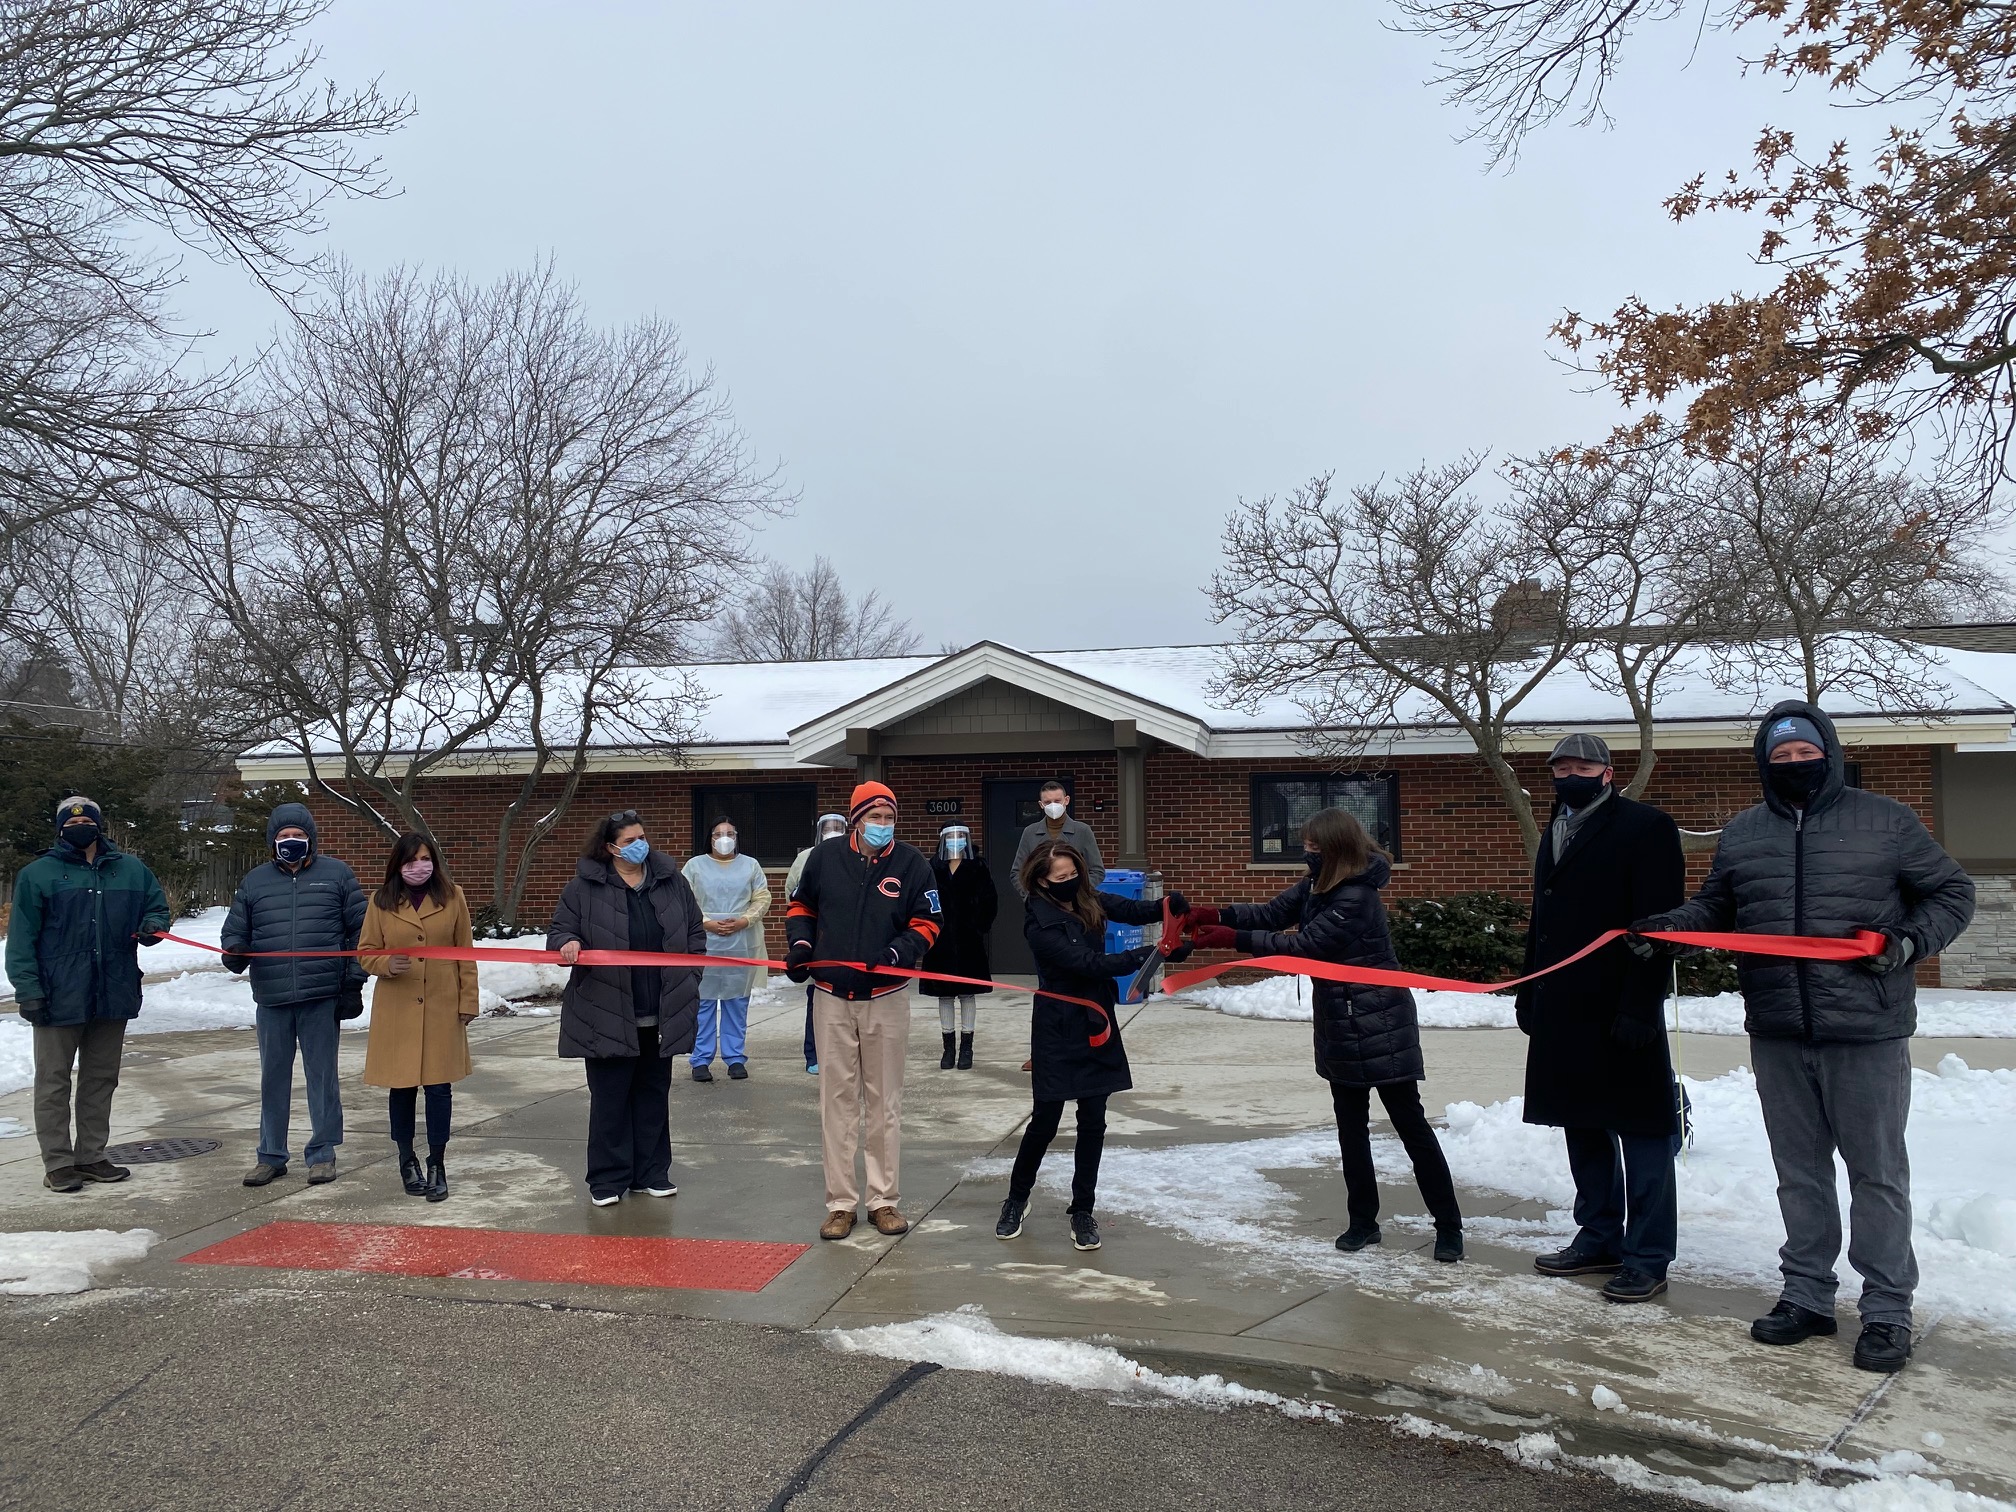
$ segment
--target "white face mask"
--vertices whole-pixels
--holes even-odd
[[[734,854],[737,847],[736,837],[732,835],[716,835],[712,841],[712,849],[714,854],[725,858]]]
[[[1041,806],[1047,818],[1054,820],[1064,818],[1067,806],[1064,802],[1054,801],[1045,803]]]

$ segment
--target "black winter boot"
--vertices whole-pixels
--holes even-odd
[[[940,1070],[953,1069],[955,1065],[955,1035],[951,1032],[942,1032],[943,1047],[939,1066]]]
[[[1432,1258],[1439,1262],[1452,1263],[1461,1261],[1464,1256],[1464,1244],[1461,1226],[1447,1227],[1437,1226]]]
[[[428,1193],[428,1180],[416,1155],[408,1148],[401,1152],[399,1163],[400,1175],[406,1194],[417,1197],[425,1197]]]
[[[963,1070],[971,1069],[973,1065],[973,1050],[974,1034],[970,1032],[960,1033],[956,1068]]]
[[[1753,1339],[1761,1343],[1780,1346],[1797,1344],[1810,1337],[1835,1335],[1838,1330],[1838,1322],[1832,1315],[1815,1312],[1790,1301],[1781,1299],[1767,1315],[1753,1321],[1750,1332]]]
[[[1342,1252],[1355,1252],[1369,1245],[1378,1244],[1382,1241],[1381,1228],[1375,1223],[1360,1225],[1355,1223],[1335,1240],[1335,1247]]]
[[[431,1157],[427,1163],[426,1180],[426,1198],[431,1204],[445,1201],[449,1194],[444,1161],[438,1157]]]
[[[1899,1324],[1875,1322],[1864,1324],[1853,1353],[1853,1363],[1859,1369],[1886,1373],[1901,1370],[1911,1354],[1912,1340],[1910,1327]]]

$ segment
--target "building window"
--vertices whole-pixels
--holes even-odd
[[[1397,860],[1400,856],[1397,775],[1377,774],[1258,775],[1253,778],[1251,810],[1252,860],[1257,864],[1301,862],[1301,827],[1312,815],[1323,808],[1336,807],[1350,811],[1363,822],[1377,843]]]
[[[750,785],[695,787],[692,791],[693,855],[708,851],[711,826],[726,817],[737,827],[739,852],[754,857],[764,866],[787,867],[799,851],[812,843],[819,791],[814,783],[779,783]]]

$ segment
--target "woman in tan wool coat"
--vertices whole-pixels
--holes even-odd
[[[444,1153],[450,1131],[453,1083],[471,1071],[466,1028],[479,1012],[477,965],[472,961],[418,960],[398,951],[423,946],[469,946],[472,942],[471,916],[463,890],[449,880],[437,845],[420,834],[405,834],[394,844],[380,888],[371,897],[359,940],[360,965],[376,979],[363,1082],[390,1089],[390,1132],[399,1151],[401,1176],[406,1192],[437,1203],[448,1196]],[[416,1105],[420,1088],[425,1090],[429,1158],[424,1174],[414,1151]]]

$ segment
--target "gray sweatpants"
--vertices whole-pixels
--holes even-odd
[[[1864,1282],[1859,1307],[1861,1321],[1909,1325],[1918,1271],[1912,1245],[1909,1164],[1905,1138],[1911,1087],[1909,1041],[1901,1038],[1867,1043],[1821,1043],[1751,1037],[1752,1063],[1778,1180],[1778,1196],[1787,1239],[1781,1250],[1782,1297],[1814,1312],[1832,1315],[1838,1282],[1834,1268],[1843,1240],[1834,1157],[1837,1150],[1848,1173],[1850,1195],[1848,1260]]]
[[[94,1164],[103,1158],[110,1130],[111,1105],[118,1082],[127,1020],[99,1019],[77,1025],[33,1027],[35,1069],[34,1112],[38,1139],[47,1172],[65,1167]],[[75,1126],[74,1143],[72,1128],[73,1066]]]

